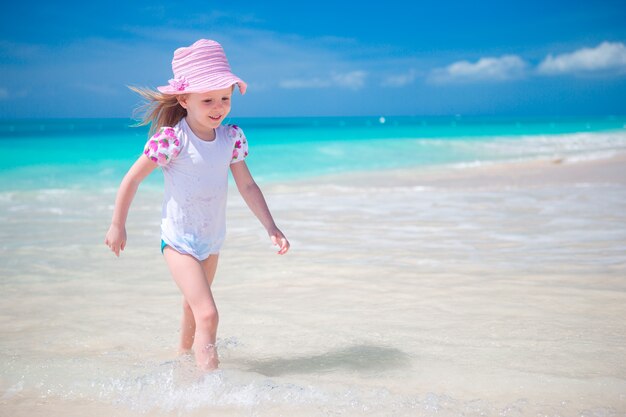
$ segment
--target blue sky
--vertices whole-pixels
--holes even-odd
[[[3,7],[0,42],[0,117],[129,117],[139,100],[125,85],[156,86],[166,84],[171,75],[171,56],[175,48],[188,45],[200,38],[216,39],[223,44],[234,72],[250,84],[247,95],[234,99],[232,116],[467,115],[626,115],[626,2],[622,1],[509,1],[369,2],[347,1],[285,2],[221,2],[189,0],[181,3],[136,0],[104,2],[12,2]]]

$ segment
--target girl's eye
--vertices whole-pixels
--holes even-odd
[[[213,100],[209,99],[205,99],[204,101],[205,103],[209,103]]]
[[[225,97],[221,100],[226,101],[230,100],[229,99],[229,97]]]

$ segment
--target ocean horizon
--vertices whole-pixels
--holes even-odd
[[[458,167],[496,162],[549,158],[601,158],[626,149],[626,116],[581,117],[405,116],[349,117],[230,118],[225,122],[240,125],[250,142],[250,155],[247,162],[255,178],[261,182],[276,182],[313,178],[321,175],[430,166],[451,166]],[[0,119],[0,135],[7,146],[9,154],[0,168],[0,191],[45,188],[79,188],[117,186],[125,172],[141,153],[147,137],[148,127],[131,127],[138,122],[128,118],[78,119]],[[145,182],[149,185],[159,185],[160,174],[152,176]]]

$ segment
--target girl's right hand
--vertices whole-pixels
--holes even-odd
[[[124,250],[126,243],[127,238],[126,231],[124,226],[118,226],[112,224],[109,229],[106,235],[104,243],[115,253],[118,258],[119,256],[120,250]]]

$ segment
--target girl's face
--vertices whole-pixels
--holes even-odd
[[[187,118],[191,127],[201,131],[195,133],[208,133],[219,126],[229,113],[231,109],[231,98],[234,86],[223,89],[211,91],[204,93],[192,93],[179,97],[179,102],[183,108],[187,109]]]

